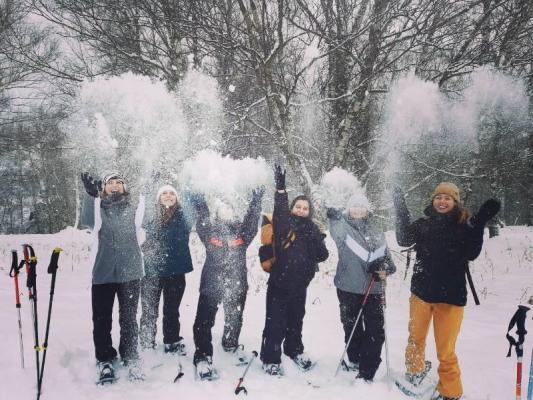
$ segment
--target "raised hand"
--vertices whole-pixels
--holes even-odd
[[[327,208],[326,214],[329,219],[332,219],[337,220],[341,218],[342,214],[342,209],[338,208]]]
[[[279,165],[275,165],[275,178],[276,190],[280,190],[281,191],[286,189],[286,185],[285,180],[286,170],[282,170],[281,166]]]
[[[84,185],[84,187],[86,191],[90,196],[94,197],[98,197],[100,192],[102,189],[102,181],[100,180],[97,181],[92,178],[87,172],[81,174],[81,179]]]
[[[472,217],[471,222],[472,226],[483,226],[499,212],[501,206],[501,202],[497,199],[489,199],[482,204],[479,209],[477,213]]]
[[[252,190],[252,199],[255,200],[260,201],[262,198],[265,192],[265,186],[262,185]]]

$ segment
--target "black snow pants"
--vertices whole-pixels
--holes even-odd
[[[142,313],[140,323],[140,338],[141,346],[145,348],[154,348],[157,329],[157,319],[159,315],[159,307],[161,295],[163,293],[163,322],[162,320],[163,340],[163,344],[171,344],[177,342],[181,339],[180,332],[179,309],[186,286],[185,274],[179,274],[167,277],[145,276],[141,282],[141,295]]]
[[[235,348],[239,343],[239,338],[242,326],[243,314],[247,293],[245,290],[235,290],[225,294],[217,293],[210,294],[200,293],[196,316],[193,328],[195,346],[194,363],[213,355],[212,335],[211,331],[214,325],[219,304],[222,303],[224,311],[224,328],[222,338],[222,346],[226,351]]]
[[[135,280],[123,283],[96,284],[92,286],[92,308],[93,330],[93,339],[95,347],[95,353],[97,361],[112,361],[117,355],[117,351],[113,348],[111,332],[112,328],[112,318],[115,295],[118,298],[120,334],[119,352],[122,360],[126,361],[133,360],[138,358],[138,336],[137,313],[140,289],[140,280]]]
[[[281,363],[281,346],[283,342],[283,351],[288,357],[292,358],[299,354],[303,353],[304,349],[302,338],[303,319],[305,315],[306,293],[308,288],[294,289],[289,290],[280,288],[270,284],[267,289],[266,304],[266,318],[262,341],[261,352],[261,359],[263,363],[272,363],[277,364]]]
[[[348,359],[352,362],[359,363],[359,374],[365,379],[372,380],[381,362],[381,351],[385,339],[383,310],[382,308],[380,295],[369,295],[361,316],[347,351]],[[364,294],[354,294],[337,289],[337,294],[339,301],[341,321],[344,329],[345,337],[345,345],[348,341],[361,306]]]

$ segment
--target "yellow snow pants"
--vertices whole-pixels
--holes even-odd
[[[414,374],[422,372],[425,367],[425,346],[430,323],[433,317],[434,334],[439,362],[438,372],[439,376],[438,392],[444,396],[451,397],[462,397],[463,390],[460,375],[460,370],[457,357],[455,353],[455,344],[459,333],[464,312],[464,307],[442,303],[427,303],[411,293],[410,302],[409,337],[405,355],[407,373]]]

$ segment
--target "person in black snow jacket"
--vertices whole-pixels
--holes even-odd
[[[119,351],[123,364],[128,367],[128,376],[130,380],[143,380],[144,376],[138,354],[138,327],[136,318],[140,291],[140,281],[143,276],[143,265],[139,241],[139,237],[144,209],[144,197],[140,196],[137,210],[133,206],[123,178],[119,173],[110,173],[103,177],[103,189],[101,189],[102,181],[94,181],[88,173],[83,173],[82,178],[87,193],[94,198],[94,221],[93,232],[97,233],[98,242],[92,275],[92,303],[93,337],[100,383],[115,382],[115,365],[117,352],[112,345],[112,318],[114,301],[116,295],[119,305],[120,343]]]
[[[328,208],[327,213],[330,224],[330,233],[336,244],[338,251],[338,263],[334,280],[339,301],[341,321],[345,332],[344,340],[346,345],[349,339],[371,280],[373,280],[369,295],[347,350],[348,359],[343,360],[342,365],[345,370],[358,371],[357,377],[371,382],[381,362],[380,355],[385,338],[382,299],[384,285],[381,281],[396,270],[388,249],[383,231],[374,223],[369,212],[370,205],[365,195],[351,195],[344,210]]]
[[[217,374],[212,365],[213,348],[211,331],[215,321],[218,305],[222,303],[224,310],[225,321],[222,339],[222,347],[226,352],[235,353],[241,363],[246,363],[246,359],[239,343],[239,337],[242,325],[242,319],[248,288],[246,258],[247,249],[257,233],[264,187],[253,190],[251,200],[247,211],[242,222],[236,220],[233,209],[227,204],[220,203],[216,211],[214,220],[211,221],[208,207],[202,196],[196,196],[194,200],[197,213],[196,230],[206,249],[206,257],[201,276],[200,291],[196,316],[193,328],[195,347],[194,361],[198,378],[204,380],[217,379]]]
[[[311,369],[314,364],[304,352],[302,340],[302,331],[307,289],[316,272],[318,263],[326,260],[329,254],[324,242],[325,235],[312,220],[313,210],[309,198],[303,195],[297,196],[289,207],[288,196],[285,184],[285,172],[277,165],[275,169],[276,188],[272,224],[273,223],[275,260],[270,271],[266,299],[266,317],[262,340],[261,355],[264,371],[271,375],[282,375],[281,362],[281,347],[283,342],[283,352],[295,362],[298,367],[305,371]]]
[[[185,345],[180,333],[179,309],[186,285],[185,274],[191,272],[193,268],[189,245],[189,237],[191,229],[191,218],[182,205],[177,191],[172,185],[165,185],[158,190],[155,216],[144,226],[146,233],[146,239],[142,246],[144,256],[145,276],[141,283],[141,295],[142,313],[140,323],[140,339],[142,348],[156,348],[155,341],[160,298],[163,292],[163,334],[164,352],[186,355]]]
[[[399,188],[395,189],[393,198],[396,210],[396,239],[401,246],[414,246],[416,257],[411,283],[409,338],[405,353],[406,381],[415,387],[420,385],[431,367],[431,363],[425,360],[425,347],[427,335],[432,318],[439,365],[438,371],[439,379],[436,396],[431,400],[457,400],[461,398],[463,391],[458,360],[455,351],[455,345],[460,329],[467,298],[466,281],[465,277],[468,267],[468,261],[476,259],[482,250],[484,225],[499,211],[500,201],[493,199],[487,200],[474,217],[470,218],[468,210],[462,205],[458,187],[451,182],[441,182],[435,189],[431,197],[431,202],[424,211],[425,216],[411,223],[409,212],[406,206],[403,194]]]

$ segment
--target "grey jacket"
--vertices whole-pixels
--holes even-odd
[[[338,248],[338,261],[334,283],[337,288],[344,291],[357,294],[364,294],[373,275],[367,272],[369,264],[380,257],[384,257],[382,268],[390,275],[395,272],[396,268],[392,260],[385,240],[384,233],[370,222],[368,218],[357,220],[352,219],[339,211],[335,213],[327,212],[330,223],[330,233]],[[382,282],[375,282],[370,294],[379,294],[382,290]]]
[[[96,198],[94,204],[95,208],[94,229],[98,236],[98,244],[92,274],[92,284],[122,283],[143,278],[143,262],[137,234],[142,220],[142,214],[139,218],[139,208],[144,209],[144,201],[140,200],[137,210],[131,205],[129,195],[125,195],[116,201]]]

